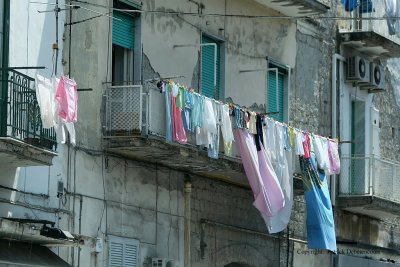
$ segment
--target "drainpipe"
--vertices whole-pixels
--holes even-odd
[[[3,19],[2,24],[3,32],[2,49],[1,54],[2,52],[2,60],[1,65],[2,69],[1,73],[2,83],[1,81],[0,108],[0,136],[7,136],[7,109],[8,87],[8,73],[7,69],[9,61],[9,44],[10,22],[10,0],[3,0]]]
[[[190,267],[191,259],[190,248],[191,250],[191,233],[190,235],[191,227],[190,228],[191,220],[191,203],[190,205],[191,199],[192,185],[190,181],[186,181],[184,186],[185,198],[185,203],[184,234],[184,240],[185,238],[184,247],[184,267]]]
[[[339,54],[335,53],[332,58],[332,93],[331,91],[332,99],[332,109],[331,128],[332,138],[337,138],[337,83],[338,79],[339,81],[339,87],[340,85],[340,80],[341,74],[337,72],[337,64],[338,60],[342,62],[346,62],[346,58],[345,58]],[[332,205],[335,205],[336,199],[336,175],[332,175],[331,178],[330,184],[331,194],[331,199]],[[341,68],[339,63],[339,72]]]

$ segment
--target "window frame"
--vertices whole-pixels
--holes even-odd
[[[216,43],[217,47],[217,58],[219,55],[219,60],[217,63],[217,75],[216,73],[217,81],[216,80],[218,96],[215,92],[211,97],[219,100],[223,100],[225,96],[225,57],[226,59],[225,52],[225,44],[224,40],[215,36],[202,32],[200,36],[200,41],[199,66],[199,93],[203,95],[203,63],[202,65],[203,57],[203,39],[205,38],[210,39]],[[214,83],[214,78],[213,81]]]
[[[113,42],[113,20],[114,19],[110,18],[110,26],[109,51],[112,60],[110,60],[109,65],[111,70],[109,74],[108,78],[112,83],[114,85],[126,85],[139,84],[142,78],[142,71],[140,66],[142,65],[142,49],[141,34],[142,16],[138,13],[125,13],[131,16],[134,21],[134,42],[133,49],[124,48],[124,57],[123,61],[124,67],[123,81],[114,81],[114,62],[113,58],[114,52],[114,45],[122,48],[119,46]],[[113,0],[113,8],[125,9],[140,10],[142,5],[132,0]]]
[[[282,74],[283,76],[283,84],[282,103],[283,107],[282,108],[283,112],[282,117],[282,122],[287,123],[289,122],[289,103],[290,81],[291,69],[288,65],[284,65],[276,62],[277,61],[268,60],[267,65],[268,66],[266,76],[266,112],[274,112],[269,110],[269,96],[268,98],[270,88],[269,87],[269,77],[270,71],[274,71],[277,75]],[[279,121],[274,114],[269,114],[269,116]],[[279,85],[275,85],[278,87],[279,89]],[[277,91],[274,92],[277,93]],[[278,110],[279,112],[279,107]]]

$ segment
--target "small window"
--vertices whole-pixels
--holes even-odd
[[[112,31],[112,79],[113,85],[121,85],[126,84],[126,81],[134,81],[134,53],[136,30],[136,15],[133,13],[128,13],[117,10],[113,12]],[[130,9],[135,10],[135,8],[118,1],[114,1],[114,7],[122,9]]]
[[[125,238],[112,236],[109,236],[109,242],[108,246],[109,250],[109,267],[121,267],[125,266],[136,267],[138,266],[138,261],[139,241],[134,239]]]
[[[269,116],[278,121],[282,122],[286,121],[285,117],[286,114],[287,104],[285,100],[287,84],[287,70],[277,66],[273,64],[269,64],[268,75],[267,101],[267,111],[269,114]]]
[[[216,40],[204,35],[202,36],[201,57],[201,94],[211,98],[220,99],[221,95],[221,43]],[[214,52],[217,48],[216,53]]]

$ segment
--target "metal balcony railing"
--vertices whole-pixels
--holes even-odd
[[[2,88],[7,90],[4,94],[6,98],[1,109],[1,129],[0,136],[14,138],[30,144],[34,146],[45,148],[51,150],[56,150],[56,135],[54,129],[43,129],[40,112],[35,90],[35,80],[32,78],[19,72],[10,69],[2,80]]]
[[[104,137],[108,138],[125,137],[151,136],[164,140],[166,131],[165,96],[157,87],[154,83],[145,83],[144,86],[138,85],[108,86],[105,95],[105,110]],[[185,146],[196,148],[196,141],[195,134],[188,131],[186,131],[188,142]],[[220,152],[223,152],[222,135],[220,141]],[[238,153],[234,147],[233,156],[237,159]]]
[[[380,197],[395,202],[400,202],[400,163],[380,158],[373,155],[367,156],[363,155],[361,156],[342,156],[341,159],[340,189],[340,195],[367,195]]]
[[[385,1],[358,0],[356,7],[347,6],[347,8],[343,7],[342,14],[345,19],[339,22],[339,26],[340,32],[374,32],[400,45],[400,21],[396,18],[397,11],[386,5]],[[352,3],[352,1],[348,1],[348,3]],[[397,4],[400,4],[399,0]]]
[[[131,136],[143,133],[142,132],[142,118],[143,120],[142,105],[143,100],[142,91],[142,85],[122,85],[120,86],[110,86],[107,88],[105,96],[106,100],[106,106],[104,132],[105,137],[126,136]]]

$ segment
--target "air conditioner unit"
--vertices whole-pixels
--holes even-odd
[[[151,267],[178,267],[180,266],[177,266],[175,260],[168,259],[164,258],[152,258],[152,263]]]
[[[384,69],[379,65],[375,63],[371,63],[370,66],[370,82],[371,86],[375,87],[375,88],[383,90],[385,85],[385,78]]]
[[[369,61],[361,57],[357,56],[355,56],[347,58],[347,82],[354,82],[359,85],[362,84],[366,84],[370,83],[370,65]]]

